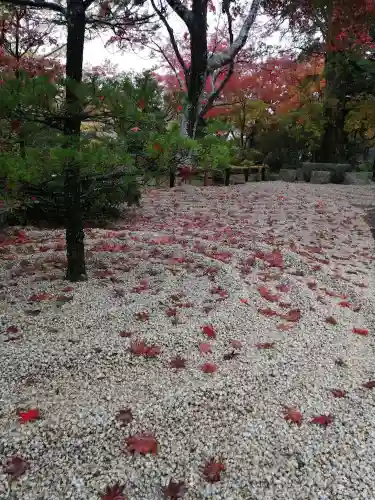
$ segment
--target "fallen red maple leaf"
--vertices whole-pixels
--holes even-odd
[[[258,309],[258,312],[263,315],[268,317],[277,316],[279,315],[279,313],[269,308],[264,308],[266,309]]]
[[[199,347],[201,355],[202,354],[207,354],[212,352],[212,349],[210,344],[206,343],[200,343]]]
[[[144,312],[139,312],[135,314],[135,317],[140,321],[145,321],[149,320],[149,313],[146,311],[142,311]]]
[[[154,344],[150,346],[148,346],[142,341],[137,341],[132,343],[131,342],[130,351],[131,353],[137,356],[154,357],[155,357],[160,354],[160,347]]]
[[[166,486],[162,489],[164,497],[169,498],[172,500],[178,500],[178,499],[183,497],[187,490],[183,481],[177,482],[172,481],[174,480],[170,480],[168,485]]]
[[[265,343],[259,343],[254,346],[258,348],[259,349],[269,349],[274,347],[275,343],[271,343],[267,342]]]
[[[249,304],[249,300],[246,298],[240,298],[240,300],[239,298],[240,302],[248,305]]]
[[[208,362],[201,365],[201,370],[205,373],[212,373],[217,371],[217,365],[213,364],[215,363]]]
[[[363,384],[363,387],[370,389],[371,389],[375,388],[375,380],[371,380],[373,381],[369,381]]]
[[[271,302],[278,302],[278,301],[280,297],[277,295],[272,295],[267,288],[263,287],[259,287],[258,290],[261,296],[267,300]]]
[[[285,420],[296,424],[299,426],[301,425],[302,419],[303,418],[301,412],[300,413],[297,409],[290,407],[284,407],[284,418]]]
[[[215,338],[216,338],[216,333],[212,325],[205,325],[201,327],[201,328],[204,334],[205,333],[208,337]]]
[[[313,418],[310,423],[326,426],[332,423],[334,419],[332,415],[328,414],[330,415],[324,415],[318,416]]]
[[[346,396],[346,392],[342,390],[338,389],[332,389],[331,391],[332,395],[336,398],[342,398]]]
[[[133,416],[132,412],[130,408],[125,408],[127,409],[120,409],[116,416],[116,420],[120,422],[124,425],[130,424],[129,423],[133,420]]]
[[[289,324],[285,324],[281,323],[276,326],[276,328],[280,331],[288,331],[294,328],[294,325]]]
[[[176,316],[177,312],[177,309],[173,308],[169,308],[166,312],[166,314],[169,318],[170,317]]]
[[[221,462],[217,462],[213,459],[211,459],[211,461],[206,464],[203,470],[203,473],[205,480],[212,483],[220,481],[222,472],[225,471],[225,467]]]
[[[127,338],[131,337],[132,333],[132,332],[125,331],[121,331],[119,334],[119,336],[123,338]]]
[[[146,454],[149,453],[156,455],[158,450],[158,444],[156,439],[152,433],[144,433],[142,434],[138,434],[127,438],[126,443],[128,451],[132,453]]]
[[[20,423],[23,424],[32,421],[38,420],[40,418],[40,414],[39,409],[36,408],[25,411],[20,411],[18,414]]]
[[[364,336],[367,336],[369,333],[368,329],[354,328],[352,329],[353,333]]]
[[[240,341],[236,340],[231,340],[230,342],[232,347],[235,349],[241,349],[242,347],[242,343]]]
[[[282,284],[278,284],[280,285],[276,285],[276,289],[280,291],[281,292],[286,293],[290,291],[290,287],[286,286],[288,285]]]
[[[101,494],[101,500],[126,500],[126,498],[123,493],[124,493],[125,486],[118,483],[114,484],[116,485],[111,486],[107,486],[105,492]]]
[[[14,334],[18,332],[18,328],[17,327],[12,325],[13,326],[9,326],[6,331],[8,333]]]
[[[16,479],[22,475],[28,470],[30,466],[28,462],[21,457],[19,456],[12,456],[7,459],[5,464],[4,467],[4,472],[12,477],[12,479]]]
[[[348,308],[349,308],[353,305],[350,302],[346,301],[342,301],[337,304],[341,307]]]
[[[173,368],[178,369],[182,369],[186,367],[186,360],[178,356],[177,357],[171,360],[170,362],[170,366]]]
[[[301,311],[298,309],[295,309],[288,311],[286,314],[279,316],[283,319],[287,321],[293,322],[297,322],[300,320],[301,316]]]
[[[47,293],[41,293],[39,294],[35,294],[29,297],[28,301],[33,302],[39,302],[53,298],[51,297],[53,296]]]

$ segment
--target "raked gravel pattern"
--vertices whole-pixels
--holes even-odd
[[[145,195],[142,208],[133,210],[113,229],[86,229],[86,240],[89,281],[73,285],[63,280],[65,263],[63,230],[47,231],[25,228],[0,244],[0,463],[17,454],[29,463],[29,469],[15,481],[4,469],[0,469],[0,499],[35,500],[96,500],[107,486],[118,482],[125,486],[124,497],[130,500],[155,500],[163,498],[162,487],[172,479],[186,484],[185,500],[312,500],[375,499],[375,391],[362,386],[375,378],[375,317],[374,242],[360,205],[374,205],[375,186],[317,186],[277,182],[249,184],[227,188],[186,186],[169,190],[151,190]],[[142,432],[151,432],[158,441],[158,455],[133,455],[126,450],[126,438]],[[133,355],[128,348],[137,339],[160,347],[160,354],[153,358]],[[219,482],[207,483],[202,470],[211,457],[225,465]],[[41,419],[20,424],[18,411],[39,408]],[[301,425],[284,420],[284,407],[295,407],[302,415]],[[123,426],[115,419],[119,409],[131,408],[134,420]],[[311,423],[313,417],[332,414],[333,422],[325,427]],[[186,360],[186,369],[172,369],[169,362],[178,355]],[[217,365],[215,373],[204,373],[200,368],[206,361]],[[200,327],[212,324],[217,338],[209,338]],[[280,316],[297,309],[300,313],[290,322]],[[200,343],[209,343],[213,353],[201,354]],[[331,389],[345,390],[345,397],[333,397]],[[275,343],[268,350],[255,347],[258,343]],[[353,329],[368,330],[368,335],[353,334]],[[231,348],[232,340],[240,341],[243,348]],[[233,351],[240,355],[223,359]],[[325,322],[331,316],[337,325]]]

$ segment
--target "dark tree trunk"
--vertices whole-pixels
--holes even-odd
[[[191,64],[189,69],[188,88],[188,99],[187,122],[187,135],[193,139],[195,136],[199,114],[200,98],[203,91],[206,79],[207,67],[207,2],[198,0],[194,0],[192,7],[194,22],[190,30],[190,38]]]
[[[66,147],[71,148],[73,152],[79,150],[81,121],[80,114],[83,108],[77,93],[77,88],[82,80],[83,54],[84,47],[85,25],[86,21],[83,0],[68,0],[67,5],[68,17],[66,63],[66,75],[67,79],[66,88],[66,118],[64,124],[64,134],[66,138]],[[86,279],[84,244],[84,235],[81,202],[80,166],[74,155],[65,164],[65,186],[64,184],[66,221],[67,268],[66,279],[72,281],[81,281]]]
[[[344,162],[346,159],[346,153],[347,135],[344,128],[345,124],[346,112],[345,106],[346,102],[340,90],[340,82],[336,81],[339,76],[339,67],[336,66],[339,64],[339,54],[328,52],[325,58],[325,74],[326,86],[324,90],[324,113],[325,123],[321,140],[320,149],[318,156],[320,162]]]

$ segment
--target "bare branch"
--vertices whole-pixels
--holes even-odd
[[[50,10],[61,13],[65,15],[66,11],[64,7],[56,3],[42,0],[43,1],[25,0],[0,0],[0,4],[4,4],[16,6],[22,6],[34,8],[39,9],[45,9]]]
[[[164,13],[156,5],[154,0],[151,1],[152,6],[165,26],[168,32],[173,49],[178,60],[184,72],[185,80],[187,84],[188,74],[187,68],[179,50],[174,34],[174,32],[172,28],[168,22]]]
[[[257,15],[260,8],[261,0],[253,0],[248,14],[244,21],[243,25],[237,37],[230,46],[228,50],[218,53],[212,55],[208,60],[208,70],[211,71],[226,65],[233,61],[235,57],[245,44],[247,40],[250,29],[254,23]]]
[[[229,65],[228,70],[224,78],[221,82],[220,84],[214,92],[210,94],[210,95],[205,105],[202,109],[200,113],[200,117],[204,118],[204,116],[212,106],[214,102],[218,97],[229,80],[233,74],[234,68],[234,61],[232,60]]]
[[[180,89],[182,92],[184,90],[183,86],[183,82],[181,80],[180,76],[165,52],[160,45],[155,42],[153,42],[156,47],[157,47],[159,52],[160,52],[171,69],[175,75],[175,76],[178,81]]]

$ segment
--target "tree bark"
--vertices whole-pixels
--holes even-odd
[[[84,244],[84,235],[81,200],[80,166],[73,152],[79,150],[81,122],[80,115],[82,106],[77,93],[77,88],[82,80],[83,54],[86,18],[83,0],[67,0],[67,38],[66,61],[66,118],[64,122],[64,134],[66,139],[65,143],[66,147],[72,150],[73,156],[68,155],[68,159],[65,168],[65,183],[64,187],[66,220],[67,270],[66,279],[73,282],[85,280],[86,276]]]

